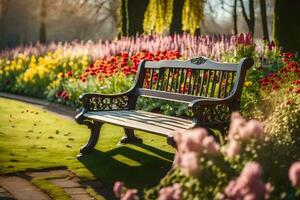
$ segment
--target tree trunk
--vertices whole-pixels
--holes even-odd
[[[254,35],[255,27],[255,13],[254,4],[254,0],[249,0],[249,4],[250,20],[250,25],[249,32],[253,33],[251,34]]]
[[[40,43],[46,43],[46,28],[45,21],[47,13],[47,0],[42,0],[41,4],[40,19],[40,24],[39,35],[39,39]]]
[[[242,9],[242,13],[245,20],[247,24],[249,32],[253,35],[252,36],[254,35],[255,27],[255,15],[254,4],[254,0],[249,0],[249,16],[248,18],[247,13],[244,5],[243,0],[240,0],[241,5]]]
[[[266,4],[266,0],[260,0],[260,7],[261,15],[262,23],[262,27],[264,39],[268,41],[269,43],[269,37],[268,26],[267,19]]]
[[[0,0],[0,5],[1,3],[0,7],[1,11],[0,9],[0,48],[5,47],[6,44],[5,43],[4,36],[3,38],[5,31],[5,25],[4,21],[5,16],[8,11],[8,4],[9,4],[8,0]]]
[[[173,17],[170,29],[170,33],[172,34],[176,33],[180,34],[183,33],[182,28],[182,11],[184,3],[184,0],[173,0]]]
[[[122,0],[121,7],[122,27],[122,31],[121,35],[126,36],[131,36],[135,35],[139,33],[143,33],[143,24],[144,14],[146,10],[149,0]]]
[[[273,32],[273,36],[275,40],[277,46],[283,47],[283,51],[288,52],[300,52],[300,19],[299,15],[300,7],[300,1],[290,0],[275,0],[274,15]]]
[[[233,31],[235,35],[238,33],[237,20],[237,0],[234,0],[233,13],[233,20],[234,26]]]

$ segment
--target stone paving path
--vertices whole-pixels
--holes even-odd
[[[46,180],[53,184],[63,189],[66,193],[70,195],[73,200],[92,200],[96,198],[90,196],[86,190],[86,187],[91,187],[97,190],[97,187],[103,190],[102,184],[98,181],[90,181],[82,182],[71,172],[67,170],[48,170],[50,171],[29,172],[18,174],[8,175],[4,175],[0,176],[0,200],[12,200],[16,199],[19,200],[50,200],[51,198],[30,183],[33,178],[40,178],[52,176],[61,176],[61,178],[50,179]],[[107,188],[104,188],[104,195],[109,199],[114,199],[114,198],[111,192],[107,192]]]
[[[7,197],[13,197],[13,199],[24,200],[49,200],[51,199],[47,195],[40,191],[27,180],[23,178],[16,176],[1,176],[0,179],[0,185],[7,191],[8,195]],[[2,197],[5,198],[6,196]]]

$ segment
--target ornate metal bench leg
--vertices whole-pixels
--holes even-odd
[[[87,144],[83,146],[80,150],[80,155],[79,153],[78,157],[91,151],[97,143],[99,138],[100,128],[101,130],[102,123],[96,122],[86,122],[86,123],[91,130],[91,134]]]
[[[120,144],[135,143],[142,143],[142,139],[135,136],[134,134],[134,130],[132,129],[124,128],[125,134],[126,135],[122,137],[120,141]]]
[[[173,137],[167,137],[167,144],[171,145],[172,147],[177,148],[176,143],[177,142],[175,142]]]

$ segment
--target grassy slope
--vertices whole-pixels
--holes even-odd
[[[36,169],[40,169],[49,167],[66,166],[77,174],[81,179],[91,179],[98,178],[106,183],[110,184],[117,180],[122,180],[130,187],[135,187],[140,188],[154,184],[170,169],[174,150],[166,144],[166,139],[161,137],[150,134],[143,134],[137,131],[137,135],[143,138],[144,144],[138,146],[130,145],[117,146],[118,141],[123,135],[123,130],[119,127],[108,125],[103,126],[100,138],[96,150],[80,159],[76,159],[80,146],[87,142],[89,131],[86,127],[77,125],[73,120],[67,119],[47,111],[39,107],[11,100],[0,98],[0,174],[24,170],[29,168]]]

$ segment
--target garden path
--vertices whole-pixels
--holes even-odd
[[[86,190],[88,187],[91,192],[91,187],[94,191],[99,190],[105,190],[102,184],[98,181],[81,181],[71,172],[67,170],[52,170],[29,172],[25,172],[0,176],[0,200],[15,200],[13,199],[21,200],[49,200],[53,198],[51,192],[47,194],[43,192],[38,188],[31,183],[36,179],[43,180],[50,184],[58,187],[63,190],[63,192],[73,200],[88,200],[101,199],[101,197],[94,193],[89,192]],[[112,193],[105,196],[110,199],[113,199]]]

